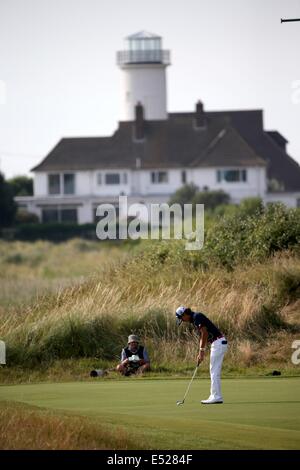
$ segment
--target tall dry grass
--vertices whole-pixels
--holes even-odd
[[[81,284],[92,273],[100,274],[106,270],[107,265],[111,266],[114,262],[127,257],[129,252],[125,249],[120,249],[116,246],[97,242],[78,239],[74,239],[64,243],[58,244],[45,241],[39,241],[32,243],[17,241],[11,242],[0,240],[0,316],[3,310],[7,311],[15,307],[23,307],[24,304],[33,303],[40,300],[43,295],[58,292],[68,286]]]
[[[74,285],[40,297],[33,305],[29,304],[21,310],[11,310],[9,315],[1,314],[0,337],[6,340],[8,347],[8,357],[11,363],[36,364],[61,358],[80,357],[94,357],[105,360],[117,356],[129,332],[138,332],[146,342],[153,360],[163,364],[170,364],[194,358],[197,341],[196,336],[185,327],[175,328],[174,309],[181,304],[188,305],[197,311],[202,311],[218,324],[234,345],[231,358],[243,358],[245,366],[257,360],[257,351],[265,347],[266,338],[276,340],[276,335],[282,331],[292,334],[298,327],[298,322],[289,317],[287,307],[295,304],[299,296],[300,274],[299,256],[288,252],[282,252],[263,262],[237,266],[232,272],[215,265],[207,269],[192,269],[190,265],[175,259],[174,263],[165,261],[161,250],[153,256],[151,251],[130,257],[126,256],[111,264],[106,263],[104,269],[95,273],[79,285]],[[106,261],[110,258],[109,252]]]
[[[96,424],[84,417],[79,417],[56,415],[50,412],[10,402],[1,402],[0,407],[0,449],[5,450],[78,450],[131,449],[143,449],[148,448],[141,438],[133,440],[127,431],[121,427],[114,429],[107,426]]]

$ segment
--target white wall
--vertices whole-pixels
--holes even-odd
[[[122,66],[121,75],[121,121],[133,121],[135,118],[135,107],[137,102],[141,102],[144,107],[144,116],[146,120],[163,120],[167,119],[167,102],[166,79],[166,65],[158,64],[148,64],[136,65],[126,65]]]
[[[124,169],[112,170],[81,171],[75,173],[75,196],[118,196],[121,194],[128,195],[170,195],[183,185],[182,180],[182,172],[184,169],[169,169],[130,170],[123,168]],[[247,168],[247,181],[231,183],[223,181],[217,183],[217,168],[195,168],[186,170],[186,179],[187,183],[194,183],[201,189],[206,186],[209,190],[218,190],[222,189],[230,195],[235,203],[246,197],[258,196],[263,197],[266,191],[266,176],[264,167],[256,167],[254,168]],[[34,183],[34,195],[38,197],[43,196],[47,196],[54,201],[62,196],[58,195],[48,195],[48,174],[39,172],[35,174]],[[168,183],[152,183],[151,174],[154,171],[168,171]],[[105,174],[114,172],[121,174],[121,184],[111,185],[105,184]],[[98,175],[100,172],[102,176],[102,184],[98,184]],[[62,195],[69,200],[75,197],[72,195]],[[127,183],[125,184],[123,178],[125,172],[127,175]]]
[[[266,174],[265,167],[254,167],[250,168],[246,168],[247,172],[247,182],[228,182],[224,181],[220,182],[217,181],[217,168],[197,168],[187,171],[187,182],[196,184],[201,189],[206,186],[210,190],[223,190],[231,196],[233,202],[238,202],[242,199],[247,197],[264,196],[266,189]],[[238,167],[231,167],[234,169]]]
[[[131,172],[125,169],[120,169],[116,170],[108,170],[86,171],[75,171],[75,196],[98,195],[106,196],[107,195],[119,195],[121,191],[125,194],[129,194],[131,186]],[[61,195],[48,195],[48,173],[37,172],[34,176],[34,195],[39,197],[42,196],[48,196],[54,200],[62,195],[66,198],[72,198],[74,195],[64,195],[62,192]],[[123,181],[123,174],[127,173],[127,184],[109,185],[105,184],[105,175],[108,173],[121,173],[121,181]],[[101,173],[102,177],[102,184],[98,185],[98,173]],[[73,173],[71,170],[70,171],[60,172],[50,172],[54,174],[61,173]]]
[[[84,195],[91,194],[92,186],[92,172],[90,171],[81,171],[79,172],[75,172],[75,194],[78,195]],[[71,170],[70,173],[72,173]]]
[[[98,170],[93,172],[91,176],[91,194],[96,195],[107,196],[105,195],[119,196],[121,192],[125,194],[123,195],[127,195],[131,192],[132,178],[132,173],[130,170],[123,168],[125,169]],[[105,175],[108,173],[119,173],[121,178],[121,184],[111,185],[105,184]],[[100,172],[102,179],[102,184],[98,184],[98,175]],[[123,176],[125,172],[127,175],[127,185],[123,181]]]
[[[140,186],[140,193],[144,195],[167,194],[165,195],[171,194],[183,185],[181,181],[181,170],[167,169],[152,169],[150,170],[142,170],[139,172]],[[168,175],[168,183],[152,183],[151,178],[151,173],[154,171],[167,171]]]
[[[82,195],[91,194],[91,177],[92,173],[89,171],[83,171],[75,172],[71,170],[67,171],[67,170],[63,172],[59,171],[47,172],[39,172],[35,173],[34,178],[34,196],[48,196],[55,199],[60,195],[48,195],[48,174],[56,174],[71,173],[75,173],[75,195]],[[72,197],[72,195],[65,195],[61,192],[61,194],[65,197]],[[63,191],[63,189],[61,186],[61,191]],[[61,182],[62,184],[62,177]]]
[[[281,202],[287,206],[288,207],[294,208],[296,207],[300,207],[300,192],[283,193],[277,192],[279,193],[269,193],[265,195],[264,201],[267,205],[267,203]]]
[[[253,168],[247,168],[247,182],[234,182],[230,183],[225,181],[217,182],[217,168],[198,168],[186,170],[186,179],[187,183],[193,183],[198,186],[201,191],[205,186],[210,190],[223,190],[229,194],[233,200],[233,202],[237,202],[246,197],[251,197],[258,196],[263,197],[266,190],[266,176],[264,167],[257,167]],[[182,171],[185,169],[174,169],[168,170],[168,183],[151,183],[151,171],[166,171],[164,170],[154,169],[148,171],[142,170],[139,173],[139,186],[141,195],[169,195],[173,193],[178,189],[183,186],[182,179]]]
[[[44,196],[48,195],[48,178],[47,173],[36,172],[34,175],[33,188],[34,186],[34,196]]]
[[[84,201],[82,205],[78,207],[77,211],[78,223],[80,224],[91,223],[93,222],[93,218],[92,205],[90,201]]]

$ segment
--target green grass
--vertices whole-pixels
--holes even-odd
[[[0,386],[0,400],[9,400],[53,410],[57,413],[87,417],[94,423],[108,426],[112,429],[120,427],[130,431],[132,437],[142,444],[146,442],[149,449],[300,449],[300,378],[271,377],[255,379],[223,379],[223,390],[225,401],[224,405],[206,406],[200,405],[200,400],[209,396],[209,379],[196,379],[183,406],[176,406],[176,401],[183,398],[189,379],[157,379],[134,378],[115,381],[102,379],[86,382]]]
[[[37,367],[15,366],[0,366],[0,384],[4,385],[21,384],[44,383],[85,381],[90,380],[89,373],[91,369],[108,369],[116,366],[117,362],[99,360],[94,358],[83,358],[81,359],[70,359],[53,361],[50,365],[41,364]],[[226,356],[222,370],[222,376],[225,378],[256,378],[271,377],[274,370],[279,370],[284,378],[291,377],[300,376],[300,367],[291,363],[287,363],[271,361],[266,364],[262,363],[248,367],[231,363]],[[151,372],[147,372],[147,379],[178,378],[190,378],[196,364],[191,360],[184,362],[178,359],[178,362],[159,364],[152,362],[151,367]],[[197,376],[203,379],[209,379],[209,357],[207,357],[202,366],[198,371]],[[104,380],[124,380],[115,372],[110,372]]]

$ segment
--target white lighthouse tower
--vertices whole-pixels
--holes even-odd
[[[141,31],[126,38],[126,49],[117,53],[117,62],[122,72],[122,81],[121,86],[122,98],[121,121],[133,121],[135,118],[135,107],[139,103],[143,106],[144,112],[144,118],[147,120],[167,120],[167,114],[166,73],[166,68],[170,63],[170,52],[162,49],[162,41],[161,37],[145,31]]]

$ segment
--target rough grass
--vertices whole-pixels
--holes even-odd
[[[80,285],[76,284],[54,293],[41,296],[37,302],[22,309],[11,307],[9,315],[2,313],[2,322],[0,326],[0,335],[7,343],[9,364],[31,367],[51,363],[56,360],[89,357],[98,360],[116,360],[130,332],[138,333],[143,337],[154,363],[163,367],[167,364],[176,368],[179,362],[194,361],[198,338],[184,325],[178,330],[174,321],[174,310],[181,303],[208,314],[220,327],[231,343],[229,357],[233,364],[239,363],[248,366],[260,361],[269,362],[273,359],[277,345],[277,357],[284,362],[290,361],[290,347],[293,337],[299,333],[297,314],[300,280],[300,259],[295,253],[283,252],[276,254],[263,263],[254,262],[244,266],[240,265],[232,271],[213,264],[210,269],[191,268],[175,256],[167,263],[164,256],[165,243],[158,242],[154,247],[147,248],[145,252],[106,266],[105,271],[95,273]],[[174,241],[175,255],[177,245]]]
[[[146,446],[141,439],[137,440],[133,440],[123,427],[112,428],[107,425],[100,425],[99,423],[91,422],[88,418],[58,415],[53,412],[39,409],[14,402],[0,402],[0,421],[2,424],[0,427],[0,449],[5,450],[18,450],[22,449],[29,450],[89,450],[120,449],[145,449]]]
[[[116,246],[87,240],[74,239],[64,243],[58,244],[45,241],[37,241],[32,243],[17,241],[12,242],[0,240],[0,314],[14,307],[23,308],[24,303],[36,303],[43,295],[56,293],[70,285],[79,285],[92,273],[104,273],[108,263],[111,267],[114,262],[127,258],[130,245],[124,245],[122,249]]]

